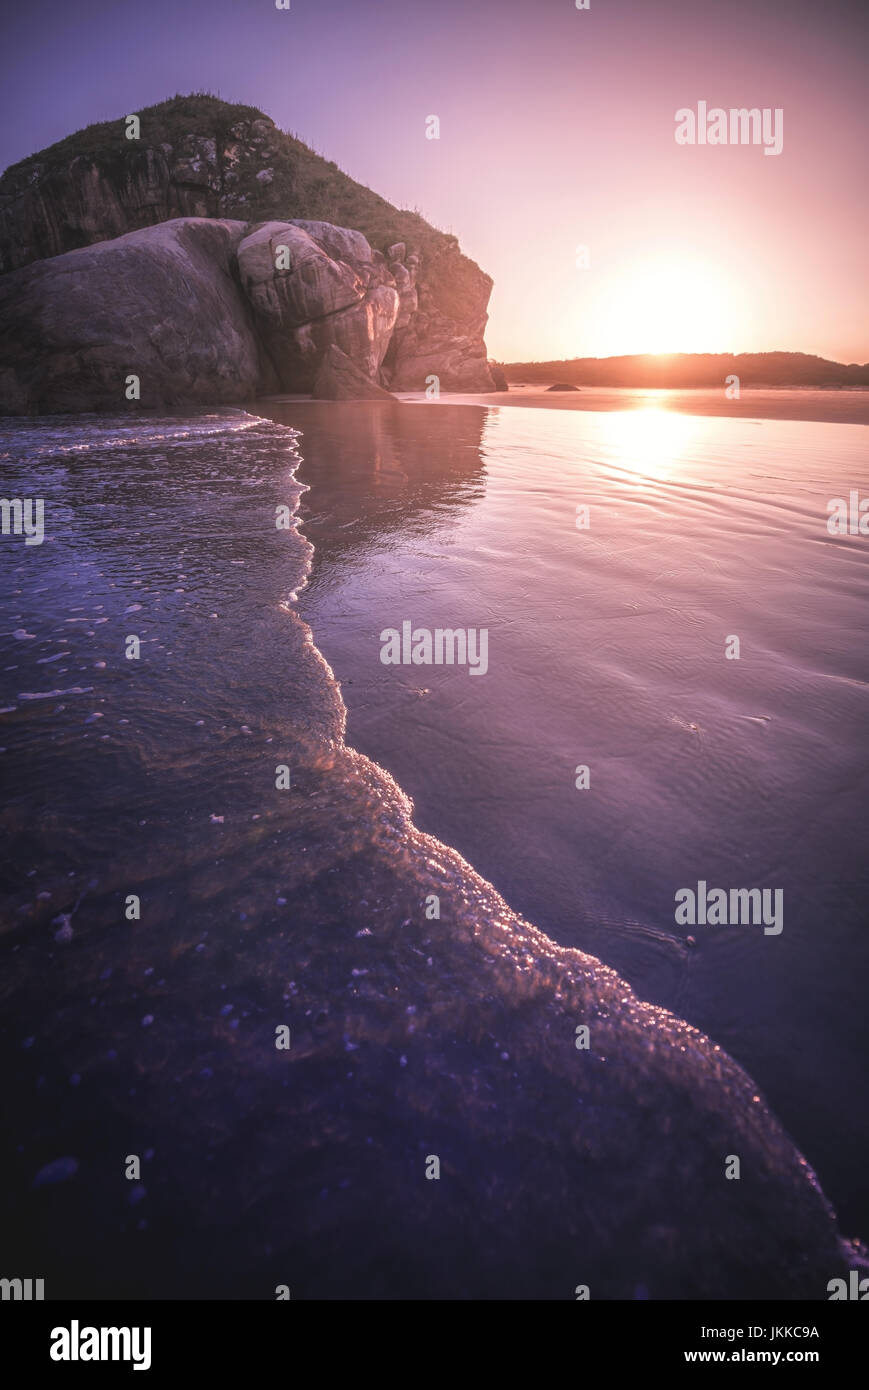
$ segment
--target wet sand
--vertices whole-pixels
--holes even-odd
[[[869,424],[869,390],[743,390],[739,400],[727,400],[723,390],[672,390],[596,388],[581,388],[576,392],[549,392],[544,385],[535,384],[511,386],[509,391],[480,395],[458,395],[442,393],[440,402],[446,404],[531,407],[562,410],[599,411],[658,409],[696,415],[729,418],[811,421],[822,423]],[[401,395],[402,401],[426,400],[424,392]]]

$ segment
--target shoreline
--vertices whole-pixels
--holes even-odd
[[[489,408],[504,407],[600,412],[637,410],[666,411],[708,417],[842,424],[869,425],[869,390],[825,390],[813,388],[786,388],[750,389],[743,391],[739,400],[728,400],[722,390],[692,389],[679,390],[640,388],[581,388],[575,392],[553,392],[534,386],[514,386],[509,391],[484,394],[443,393],[433,400],[423,392],[396,392],[396,401],[408,404],[459,405]],[[312,400],[308,394],[281,394],[257,398],[251,410],[283,403],[300,403]],[[323,404],[340,405],[349,403],[336,401]]]
[[[424,418],[410,411],[382,410],[382,402],[361,403],[342,413],[322,409],[332,403],[299,400],[277,408],[271,417],[301,429],[300,445],[303,458],[299,476],[310,489],[305,498],[302,531],[315,546],[315,572],[321,564],[324,544],[332,559],[324,585],[327,596],[335,588],[337,552],[345,548],[342,537],[352,537],[347,550],[363,590],[368,586],[363,576],[372,575],[377,590],[377,565],[371,566],[367,557],[378,552],[377,525],[367,526],[362,518],[369,515],[364,499],[367,486],[382,502],[372,504],[369,519],[381,517],[385,541],[385,569],[403,565],[404,548],[392,532],[396,516],[400,516],[405,489],[410,497],[409,507],[423,504],[422,491],[437,468],[440,436],[452,418],[451,428],[462,438],[472,438],[476,430],[488,441],[490,454],[496,433],[505,430],[516,431],[524,444],[536,437],[537,429],[552,430],[569,451],[578,432],[614,430],[616,440],[623,434],[618,420],[551,421],[545,416],[478,415],[450,410]],[[389,773],[420,808],[425,808],[430,789],[414,779],[411,762],[401,752],[402,741],[419,742],[420,727],[431,724],[431,718],[417,712],[414,701],[431,692],[409,689],[406,734],[383,738],[383,729],[395,727],[391,718],[374,713],[379,704],[378,691],[365,667],[351,660],[359,654],[347,640],[345,618],[350,607],[365,629],[375,631],[384,625],[343,597],[334,606],[339,621],[332,628],[320,626],[324,613],[317,608],[303,612],[320,650],[332,664],[351,715],[348,743]],[[629,967],[602,948],[600,941],[580,939],[558,932],[558,916],[553,919],[552,902],[534,903],[510,891],[510,883],[487,856],[487,848],[461,832],[462,819],[444,822],[429,806],[421,812],[420,829],[456,849],[511,907],[555,942],[578,949],[616,971],[642,999],[650,999],[650,988],[631,976]],[[798,439],[810,454],[817,453],[820,436],[792,429],[792,422],[770,427],[765,436],[757,436],[750,421],[743,427],[731,426],[720,435],[750,459],[753,441],[782,451],[790,459]],[[723,1047],[731,1056],[739,1054],[725,1019],[724,1036],[707,1021],[676,1007],[672,998],[663,999],[651,991],[655,1003],[674,1012]],[[662,427],[665,440],[695,439],[694,430],[719,430],[712,420],[696,427],[687,420],[669,422],[658,412],[648,423],[653,443],[656,429]],[[457,456],[470,460],[474,450],[467,444],[443,459],[442,466],[448,479]],[[639,420],[630,422],[625,414],[621,419],[629,433],[623,441],[628,448],[640,444]],[[454,735],[456,726],[448,725],[440,742],[434,742],[436,762]],[[842,448],[859,449],[859,435],[838,435]],[[422,548],[427,556],[442,549],[440,542],[428,539]],[[434,801],[449,799],[446,787],[435,788]],[[370,466],[366,466],[365,438],[371,432]],[[460,564],[459,551],[450,549],[453,569]],[[678,972],[669,959],[660,976]],[[803,1153],[809,1148],[809,1161],[817,1163],[804,1134]],[[740,1060],[752,1076],[750,1062],[743,1055]],[[419,620],[434,627],[432,614]],[[455,497],[462,494],[453,481],[450,488]],[[353,716],[361,716],[363,738],[359,739],[360,727]],[[765,1078],[755,1075],[760,1087],[765,1090]],[[508,553],[504,544],[495,547],[498,553]],[[428,501],[438,511],[437,497]],[[331,604],[325,599],[326,619]],[[631,956],[629,942],[623,954]],[[415,568],[412,555],[408,570]]]

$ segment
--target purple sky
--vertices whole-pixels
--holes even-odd
[[[640,351],[802,350],[849,361],[868,361],[866,104],[869,5],[847,0],[593,0],[587,12],[566,0],[296,0],[286,13],[269,0],[52,0],[6,9],[0,130],[0,168],[95,120],[116,118],[178,92],[207,87],[227,99],[252,103],[397,205],[417,207],[434,223],[456,233],[462,245],[496,280],[487,339],[491,355],[508,360]],[[703,100],[711,107],[783,108],[783,153],[767,157],[760,146],[678,146],[674,112]],[[425,117],[440,117],[441,139],[425,139]],[[577,267],[579,246],[588,247],[588,268]]]

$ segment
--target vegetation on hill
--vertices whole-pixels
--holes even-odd
[[[220,214],[257,222],[294,217],[326,221],[360,230],[379,250],[399,240],[433,253],[458,247],[458,239],[431,226],[418,212],[399,209],[351,177],[294,136],[281,131],[258,107],[226,102],[206,92],[177,96],[136,112],[141,122],[141,139],[127,140],[125,117],[91,125],[9,167],[0,180],[0,195],[14,195],[66,169],[80,156],[97,164],[117,185],[139,170],[143,149],[167,146],[177,152],[191,149],[199,141],[214,141],[224,204]],[[272,174],[271,182],[256,180],[257,160],[245,160],[233,169],[233,183],[222,186],[226,149],[236,140],[246,141],[252,133]]]
[[[577,385],[636,388],[722,388],[728,375],[738,375],[741,387],[837,387],[869,385],[869,364],[842,364],[809,354],[786,352],[733,354],[651,354],[602,358],[582,358],[544,362],[499,363],[509,382],[546,383],[557,380]]]

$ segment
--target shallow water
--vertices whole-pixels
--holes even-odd
[[[669,993],[690,1023],[692,1002],[716,998],[697,963],[716,950],[735,990],[769,958],[787,961],[795,976],[768,975],[793,991],[810,944],[820,971],[834,954],[789,906],[783,936],[726,950],[703,939],[690,955],[649,894],[673,892],[666,872],[713,783],[671,714],[670,666],[692,683],[695,723],[715,710],[710,637],[690,648],[655,550],[571,527],[577,499],[664,527],[670,505],[716,515],[715,488],[698,485],[695,459],[677,487],[633,478],[603,440],[558,442],[521,413],[506,425],[476,409],[293,406],[296,429],[231,410],[193,419],[22,421],[3,430],[4,491],[46,498],[46,542],[2,541],[2,818],[2,1218],[7,1259],[47,1281],[47,1295],[271,1297],[282,1282],[298,1297],[570,1297],[584,1279],[597,1297],[821,1297],[844,1258],[809,1167],[768,1114],[756,1087],[712,1041],[638,999],[604,964],[559,946],[510,909],[619,966],[646,999]],[[387,608],[395,617],[491,627],[490,673],[481,680],[453,668],[409,673],[381,666],[377,636]],[[834,693],[858,680],[838,639],[842,670],[807,703],[835,700],[839,742],[849,747],[864,707]],[[673,651],[636,637],[654,693],[646,694],[614,619],[643,613]],[[849,603],[862,553],[846,543],[825,591]],[[649,847],[636,804],[655,794],[674,824]],[[508,895],[509,905],[456,854],[414,827],[402,785],[417,797],[417,824],[440,832]],[[593,791],[561,797],[561,770],[570,787],[580,729]],[[849,939],[848,969],[836,977],[838,1020],[849,1019],[858,954]],[[276,507],[295,507],[306,484],[305,537],[275,526]],[[722,845],[735,843],[737,814],[724,792],[716,804]],[[790,1014],[756,984],[774,1040]],[[333,675],[299,616],[296,599],[344,684],[351,728]],[[729,992],[730,1013],[750,1040],[751,1002]],[[722,1180],[725,1156],[737,1151],[746,1169],[739,1185]],[[578,456],[584,497],[555,483]],[[696,565],[679,591],[686,612],[696,605]],[[655,786],[663,765],[682,787],[681,798]],[[847,861],[841,818],[830,875]],[[734,525],[725,489],[719,487],[719,526]],[[443,1161],[442,1182],[424,1179],[430,1154]],[[591,1049],[575,1049],[576,1025],[590,1024]],[[124,1177],[129,1154],[141,1156],[141,1181]],[[275,1050],[276,1028],[291,1028],[291,1050]],[[746,505],[745,534],[768,533]],[[836,809],[848,794],[844,776],[831,785]],[[379,756],[400,784],[352,749]],[[142,640],[139,660],[124,656],[131,634]],[[707,868],[702,837],[688,866]],[[434,893],[443,907],[436,922],[424,910]],[[559,595],[569,556],[575,582]]]
[[[350,742],[387,768],[414,800],[417,824],[455,846],[516,908],[561,943],[578,946],[616,968],[640,993],[702,1028],[748,1068],[817,1169],[847,1224],[869,1230],[865,1172],[869,1154],[869,1113],[858,1097],[869,1058],[869,1030],[858,981],[869,967],[865,827],[869,746],[869,657],[866,645],[869,538],[827,534],[827,502],[869,485],[865,430],[860,426],[700,418],[652,410],[601,414],[417,406],[377,411],[296,404],[272,412],[303,431],[304,529],[317,554],[300,609],[344,687]],[[778,887],[784,892],[784,928],[776,937],[757,927],[679,927],[674,922],[674,893],[703,879],[712,887]],[[379,633],[406,620],[416,627],[489,629],[489,671],[473,679],[465,668],[381,665]],[[573,770],[589,765],[591,788],[577,791]],[[740,636],[740,660],[725,659],[725,638]],[[575,527],[580,503],[591,507],[589,529]]]
[[[715,416],[731,419],[799,420],[810,422],[869,424],[869,389],[761,388],[743,388],[738,398],[729,398],[723,383],[720,389],[607,388],[583,386],[578,391],[550,392],[544,383],[513,383],[508,392],[472,397],[442,394],[442,401],[467,405],[472,401],[485,407],[501,406],[577,411],[618,411],[657,409],[702,416]],[[406,393],[401,399],[426,400],[425,393]]]

